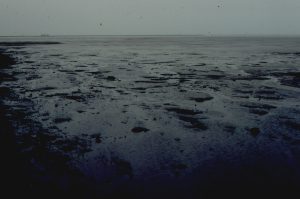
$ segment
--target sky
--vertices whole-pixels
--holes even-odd
[[[300,0],[0,0],[0,36],[33,35],[47,34],[54,35],[162,35],[177,34],[224,35],[300,35]]]

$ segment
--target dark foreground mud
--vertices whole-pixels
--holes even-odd
[[[299,57],[296,50],[285,52],[278,52],[272,48],[264,52],[249,51],[247,42],[246,48],[233,48],[225,54],[222,46],[228,47],[226,42],[213,47],[195,47],[195,41],[202,41],[194,37],[191,41],[178,38],[174,41],[157,38],[148,38],[151,42],[140,43],[139,38],[105,39],[96,45],[70,42],[69,44],[40,42],[26,42],[0,43],[3,49],[0,53],[0,135],[2,190],[6,190],[13,198],[21,193],[23,197],[38,198],[202,198],[257,198],[267,197],[298,198],[300,185],[300,126]],[[155,43],[165,42],[165,48]]]
[[[69,165],[70,156],[62,151],[68,151],[77,150],[78,154],[88,150],[88,144],[78,138],[70,138],[66,139],[63,134],[58,134],[42,128],[40,123],[27,118],[31,111],[31,105],[29,100],[18,98],[10,87],[1,86],[6,82],[2,78],[0,90],[0,149],[1,163],[0,167],[1,181],[1,197],[16,198],[22,197],[31,198],[58,198],[62,197],[67,198],[94,198],[92,186],[81,173]],[[1,49],[0,54],[0,69],[1,73],[5,78],[11,75],[4,70],[11,68],[16,62],[12,57],[6,54]],[[17,104],[9,107],[3,103],[4,99]],[[56,145],[60,149],[52,148],[53,140],[60,143]],[[22,127],[21,135],[17,132]]]

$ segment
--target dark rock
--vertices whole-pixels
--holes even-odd
[[[206,96],[208,97],[201,97],[195,98],[191,98],[191,100],[193,100],[197,102],[203,102],[208,101],[213,99],[213,97],[212,97]]]
[[[141,127],[136,127],[131,130],[133,133],[138,133],[145,132],[149,131],[149,129]]]
[[[258,128],[251,128],[250,130],[250,134],[254,137],[255,137],[260,133],[260,129]]]
[[[191,125],[186,126],[189,128],[191,128],[203,130],[207,130],[208,128],[205,124],[199,121],[198,120],[198,119],[192,117],[180,116],[179,115],[179,119],[185,122],[187,122],[191,124]]]
[[[82,102],[85,101],[83,97],[82,96],[78,96],[73,95],[69,96],[65,96],[66,99],[73,100],[78,102]]]
[[[252,109],[254,110],[250,110],[249,112],[257,115],[261,115],[260,116],[268,114],[268,112],[264,110],[256,109]]]
[[[94,138],[96,143],[98,143],[98,144],[102,142],[101,135],[102,134],[95,134],[90,136],[92,137],[90,138]]]
[[[117,79],[113,76],[108,76],[106,79],[109,81],[115,81]]]
[[[186,115],[196,115],[202,113],[201,111],[197,111],[185,109],[177,108],[166,108],[166,110],[171,112],[175,112],[179,114]]]
[[[54,118],[54,123],[58,124],[66,122],[69,122],[73,119],[69,118],[56,118],[55,120]]]

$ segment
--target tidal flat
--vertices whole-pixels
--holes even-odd
[[[26,37],[0,38],[0,81],[1,155],[3,159],[1,171],[8,187],[34,198],[46,197],[101,198],[214,198],[226,196],[241,198],[265,196],[279,196],[286,197],[299,193],[300,185],[300,38],[288,37],[213,37],[179,36],[92,36],[62,37]]]

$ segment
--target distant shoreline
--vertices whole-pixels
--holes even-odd
[[[143,35],[137,34],[128,34],[130,35],[125,34],[99,35],[79,35],[73,34],[75,35],[69,34],[59,34],[55,35],[49,35],[45,37],[46,36],[36,35],[10,35],[0,35],[0,38],[4,38],[8,37],[13,38],[18,38],[23,37],[21,38],[32,37],[46,38],[53,37],[244,37],[255,38],[259,37],[266,38],[300,38],[300,35],[275,35],[277,34],[271,35],[262,35],[256,34],[258,35],[236,34],[229,35],[225,34],[224,35],[212,34],[164,34],[147,34]]]
[[[19,46],[34,45],[47,45],[62,44],[59,42],[53,42],[49,41],[45,42],[47,41],[39,42],[33,42],[27,41],[29,42],[25,41],[27,42],[0,42],[0,46],[6,46],[4,47],[13,46]]]

